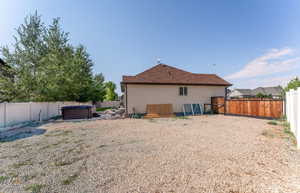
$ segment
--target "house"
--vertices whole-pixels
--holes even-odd
[[[252,94],[255,96],[260,93],[265,95],[269,95],[273,97],[271,98],[279,99],[277,98],[282,98],[282,94],[283,90],[282,87],[278,86],[274,87],[259,87],[253,90],[252,89]]]
[[[122,92],[124,92],[124,102],[127,114],[138,113],[146,113],[146,104],[172,104],[174,113],[179,113],[183,111],[182,108],[183,104],[211,104],[211,96],[225,96],[227,87],[231,86],[231,84],[215,74],[200,74],[188,72],[165,64],[159,64],[151,68],[134,76],[123,76],[122,83],[121,81]]]
[[[229,98],[252,98],[257,96],[257,94],[262,94],[268,96],[272,96],[272,98],[277,99],[281,98],[283,89],[279,86],[275,86],[277,87],[260,87],[253,89],[235,89],[231,92],[228,94]]]
[[[253,97],[251,91],[253,90],[249,89],[235,89],[231,91],[228,95],[230,98],[246,98]]]

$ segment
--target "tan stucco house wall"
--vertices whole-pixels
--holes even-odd
[[[146,104],[173,104],[173,112],[182,112],[182,105],[185,104],[196,104],[194,103],[203,104],[205,103],[210,104],[211,102],[211,96],[225,96],[225,90],[226,86],[213,86],[191,85],[162,85],[140,84],[128,84],[125,88],[125,93],[124,97],[125,103],[127,106],[128,115],[133,113],[133,108],[135,109],[135,113],[146,113]],[[188,92],[187,96],[179,96],[179,87],[183,87],[181,86],[185,86],[188,88]]]

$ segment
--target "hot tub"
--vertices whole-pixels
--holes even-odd
[[[64,120],[73,119],[88,119],[92,118],[92,106],[84,105],[86,106],[68,106],[62,107],[62,116]]]

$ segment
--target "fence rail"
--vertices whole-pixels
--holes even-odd
[[[286,93],[286,112],[287,120],[290,124],[290,127],[291,131],[294,135],[297,141],[297,147],[300,148],[300,106],[300,88],[296,89],[298,90],[290,90],[290,91]]]
[[[26,103],[0,103],[0,131],[2,130],[6,130],[17,125],[20,125],[34,121],[40,121],[47,120],[56,116],[62,115],[61,114],[61,107],[65,106],[76,105],[86,105],[91,103],[66,102],[28,102]]]

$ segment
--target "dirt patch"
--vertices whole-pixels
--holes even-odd
[[[300,192],[299,182],[300,178],[300,154],[293,143],[289,139],[289,134],[283,125],[265,120],[249,118],[217,115],[205,116],[149,120],[138,119],[106,120],[71,122],[53,122],[34,129],[44,130],[42,134],[23,137],[16,137],[12,140],[4,141],[0,144],[0,192],[79,192],[109,192],[113,193],[134,192],[224,192],[228,193],[273,192]],[[31,133],[26,129],[27,134]]]

